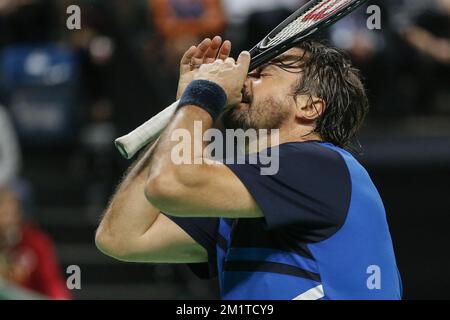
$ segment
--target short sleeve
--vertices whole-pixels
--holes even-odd
[[[216,218],[182,218],[170,216],[165,214],[166,216],[180,227],[196,241],[200,245],[208,252],[208,263],[188,264],[189,268],[200,278],[205,279],[214,278],[217,274],[217,263],[216,265],[217,257],[216,248],[219,220]]]
[[[263,175],[261,169],[264,166],[258,163],[252,165],[247,158],[246,164],[226,164],[242,182],[254,198],[264,214],[267,230],[277,230],[295,235],[299,240],[311,242],[318,242],[330,236],[340,228],[345,221],[350,203],[351,193],[351,185],[349,172],[343,157],[336,151],[329,148],[318,142],[292,143],[279,146],[277,152],[271,152],[272,156],[278,154],[273,161],[278,161],[278,171],[271,175]]]

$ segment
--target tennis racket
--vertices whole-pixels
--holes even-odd
[[[252,58],[250,68],[250,72],[270,61],[293,47],[300,42],[338,21],[365,3],[368,0],[313,0],[308,2],[284,21],[272,31],[250,51]],[[158,138],[162,131],[166,128],[177,109],[178,105],[177,101],[157,115],[127,135],[119,138],[114,142],[119,151],[125,158],[130,159],[144,147]]]

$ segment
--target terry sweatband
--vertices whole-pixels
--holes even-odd
[[[205,80],[195,80],[189,84],[181,98],[179,104],[178,109],[188,105],[192,105],[197,106],[203,109],[209,113],[212,117],[214,121],[219,117],[225,107],[227,101],[227,97],[226,93],[221,86],[213,82]]]

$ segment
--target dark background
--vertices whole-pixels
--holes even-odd
[[[62,271],[69,265],[80,265],[82,272],[82,289],[72,292],[75,298],[88,299],[116,298],[135,299],[212,299],[218,297],[216,283],[196,279],[185,266],[145,265],[120,263],[100,254],[94,246],[95,229],[105,204],[129,163],[120,158],[112,144],[113,138],[129,131],[174,101],[177,78],[177,66],[180,53],[203,36],[213,36],[217,31],[234,42],[235,54],[241,49],[248,49],[303,1],[290,1],[288,6],[274,0],[269,7],[252,4],[241,16],[232,9],[240,2],[225,0],[221,2],[223,25],[199,28],[188,36],[170,34],[155,22],[159,14],[152,1],[134,0],[77,1],[35,0],[7,10],[0,8],[0,103],[11,113],[21,145],[22,169],[16,178],[28,186],[27,215],[54,239]],[[404,285],[404,299],[449,299],[450,277],[449,231],[450,221],[450,11],[427,4],[417,5],[418,1],[369,1],[382,7],[382,30],[366,29],[366,6],[320,36],[349,51],[355,64],[360,67],[365,77],[372,106],[371,113],[361,137],[363,152],[359,157],[370,173],[384,200]],[[69,76],[60,78],[56,68],[54,81],[17,74],[36,50],[51,57],[54,64],[61,63],[70,69]],[[77,3],[82,9],[82,30],[70,31],[66,28],[66,7]],[[428,33],[427,43],[439,45],[439,49],[421,48],[416,28]]]

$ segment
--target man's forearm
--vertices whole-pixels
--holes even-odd
[[[109,254],[110,254],[111,247],[118,251],[135,239],[137,239],[147,232],[161,212],[151,204],[145,197],[144,191],[149,172],[149,165],[156,143],[145,151],[143,156],[129,169],[127,174],[120,186],[119,186],[108,207],[97,231],[96,241],[99,248]]]
[[[209,81],[199,80],[191,83],[188,87],[180,100],[179,109],[173,118],[171,123],[160,137],[160,142],[155,151],[155,157],[152,161],[150,170],[149,181],[150,190],[155,188],[168,187],[176,193],[176,182],[195,184],[196,175],[194,171],[202,167],[203,159],[203,153],[206,143],[203,139],[203,135],[207,130],[212,128],[214,121],[220,114],[227,101],[227,96],[224,90],[217,84]],[[172,151],[176,149],[181,143],[175,138],[181,131],[182,132],[192,138],[184,140],[184,136],[181,142],[190,152],[186,155],[182,155],[189,157],[188,163],[175,164],[172,158]],[[152,191],[148,193],[149,198],[155,195]],[[201,124],[200,128],[196,128],[197,124]],[[157,204],[153,198],[154,203]]]

